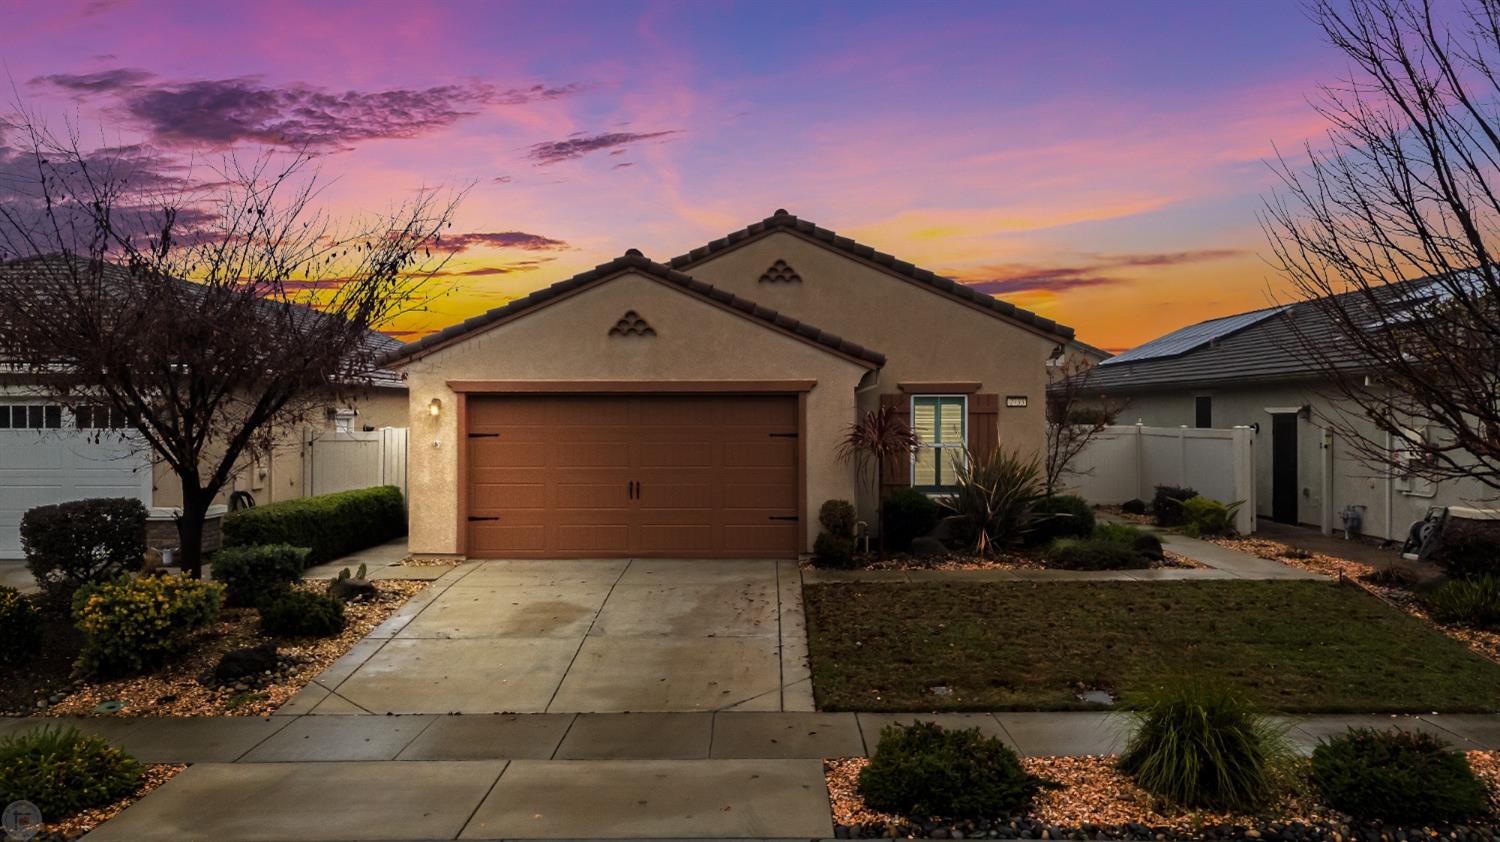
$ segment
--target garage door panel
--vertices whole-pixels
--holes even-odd
[[[542,521],[515,535],[486,521],[470,526],[468,552],[476,557],[523,553],[538,556],[676,555],[689,557],[768,555],[786,557],[798,552],[797,522],[770,519],[795,515],[799,496],[796,439],[771,435],[797,432],[796,398],[789,396],[672,395],[668,396],[530,396],[472,397],[469,429],[499,433],[498,437],[470,450],[470,512],[495,515],[517,527],[511,505]],[[632,482],[640,483],[638,495],[628,493]],[[545,525],[545,534],[538,538],[534,526]]]

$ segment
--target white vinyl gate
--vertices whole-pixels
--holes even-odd
[[[22,515],[33,507],[89,498],[114,497],[137,498],[150,507],[152,498],[152,474],[147,450],[120,434],[104,432],[95,442],[95,432],[60,429],[4,429],[0,431],[0,558],[17,559],[22,557],[19,528]]]

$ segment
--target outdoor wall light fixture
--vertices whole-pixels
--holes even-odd
[[[429,405],[429,411],[431,416],[435,418],[439,417],[441,415],[442,407],[441,399],[433,398]]]

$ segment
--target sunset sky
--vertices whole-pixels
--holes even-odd
[[[1117,350],[1202,318],[1263,306],[1278,289],[1255,213],[1275,181],[1265,159],[1319,138],[1323,123],[1308,104],[1319,82],[1334,81],[1345,69],[1294,0],[973,3],[652,2],[541,3],[89,2],[11,0],[0,9],[0,63],[12,98],[60,126],[69,120],[115,142],[149,144],[169,159],[201,161],[259,145],[304,145],[319,151],[326,210],[338,216],[385,210],[429,186],[471,187],[453,228],[460,234],[447,295],[396,327],[409,339],[636,248],[662,261],[782,209],[1074,326],[1083,340]]]

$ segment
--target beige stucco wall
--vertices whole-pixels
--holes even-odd
[[[304,496],[304,460],[307,450],[305,442],[334,428],[334,420],[320,417],[305,425],[279,432],[277,446],[271,456],[260,464],[253,464],[246,460],[230,486],[218,495],[217,503],[226,503],[232,491],[247,490],[260,505]],[[339,403],[336,408],[350,407],[357,411],[352,423],[355,429],[407,426],[408,398],[405,388],[371,388],[359,397]],[[180,507],[182,496],[178,478],[163,462],[157,461],[153,466],[153,505],[160,507]]]
[[[877,406],[880,393],[898,394],[897,384],[906,381],[979,381],[981,392],[1002,395],[998,430],[1003,448],[1039,454],[1045,438],[1046,361],[1061,340],[1026,328],[791,233],[778,231],[684,270],[699,279],[885,354],[888,361],[880,373],[878,387],[861,395],[861,411]],[[802,279],[801,283],[760,283],[759,278],[777,259],[786,261]],[[1027,408],[1004,408],[1003,397],[1009,395],[1027,395]]]
[[[1272,478],[1271,415],[1265,409],[1310,406],[1311,412],[1298,420],[1298,520],[1304,524],[1323,526],[1325,493],[1329,498],[1330,526],[1342,530],[1341,512],[1346,505],[1364,505],[1362,533],[1384,538],[1403,539],[1410,524],[1423,517],[1429,506],[1493,506],[1492,493],[1471,482],[1450,481],[1431,486],[1417,482],[1417,493],[1408,493],[1380,467],[1373,467],[1360,460],[1348,442],[1330,434],[1333,460],[1328,461],[1322,444],[1329,417],[1336,417],[1336,403],[1313,383],[1292,382],[1241,387],[1186,388],[1132,393],[1120,397],[1130,400],[1118,422],[1171,427],[1195,424],[1195,397],[1205,395],[1212,397],[1213,427],[1261,425],[1254,442],[1258,514],[1270,518],[1272,510]],[[1382,442],[1385,437],[1366,422],[1361,435]]]
[[[816,509],[826,498],[856,498],[853,469],[835,462],[835,440],[854,418],[854,394],[865,367],[724,310],[690,294],[635,273],[627,273],[511,321],[471,335],[405,366],[410,398],[408,472],[411,551],[425,556],[458,553],[458,462],[464,443],[458,440],[457,395],[446,385],[453,380],[617,380],[640,381],[724,380],[817,380],[807,397],[806,454],[808,545],[816,535]],[[654,327],[656,337],[610,337],[608,331],[630,309]],[[437,397],[445,410],[433,419],[428,405]]]

